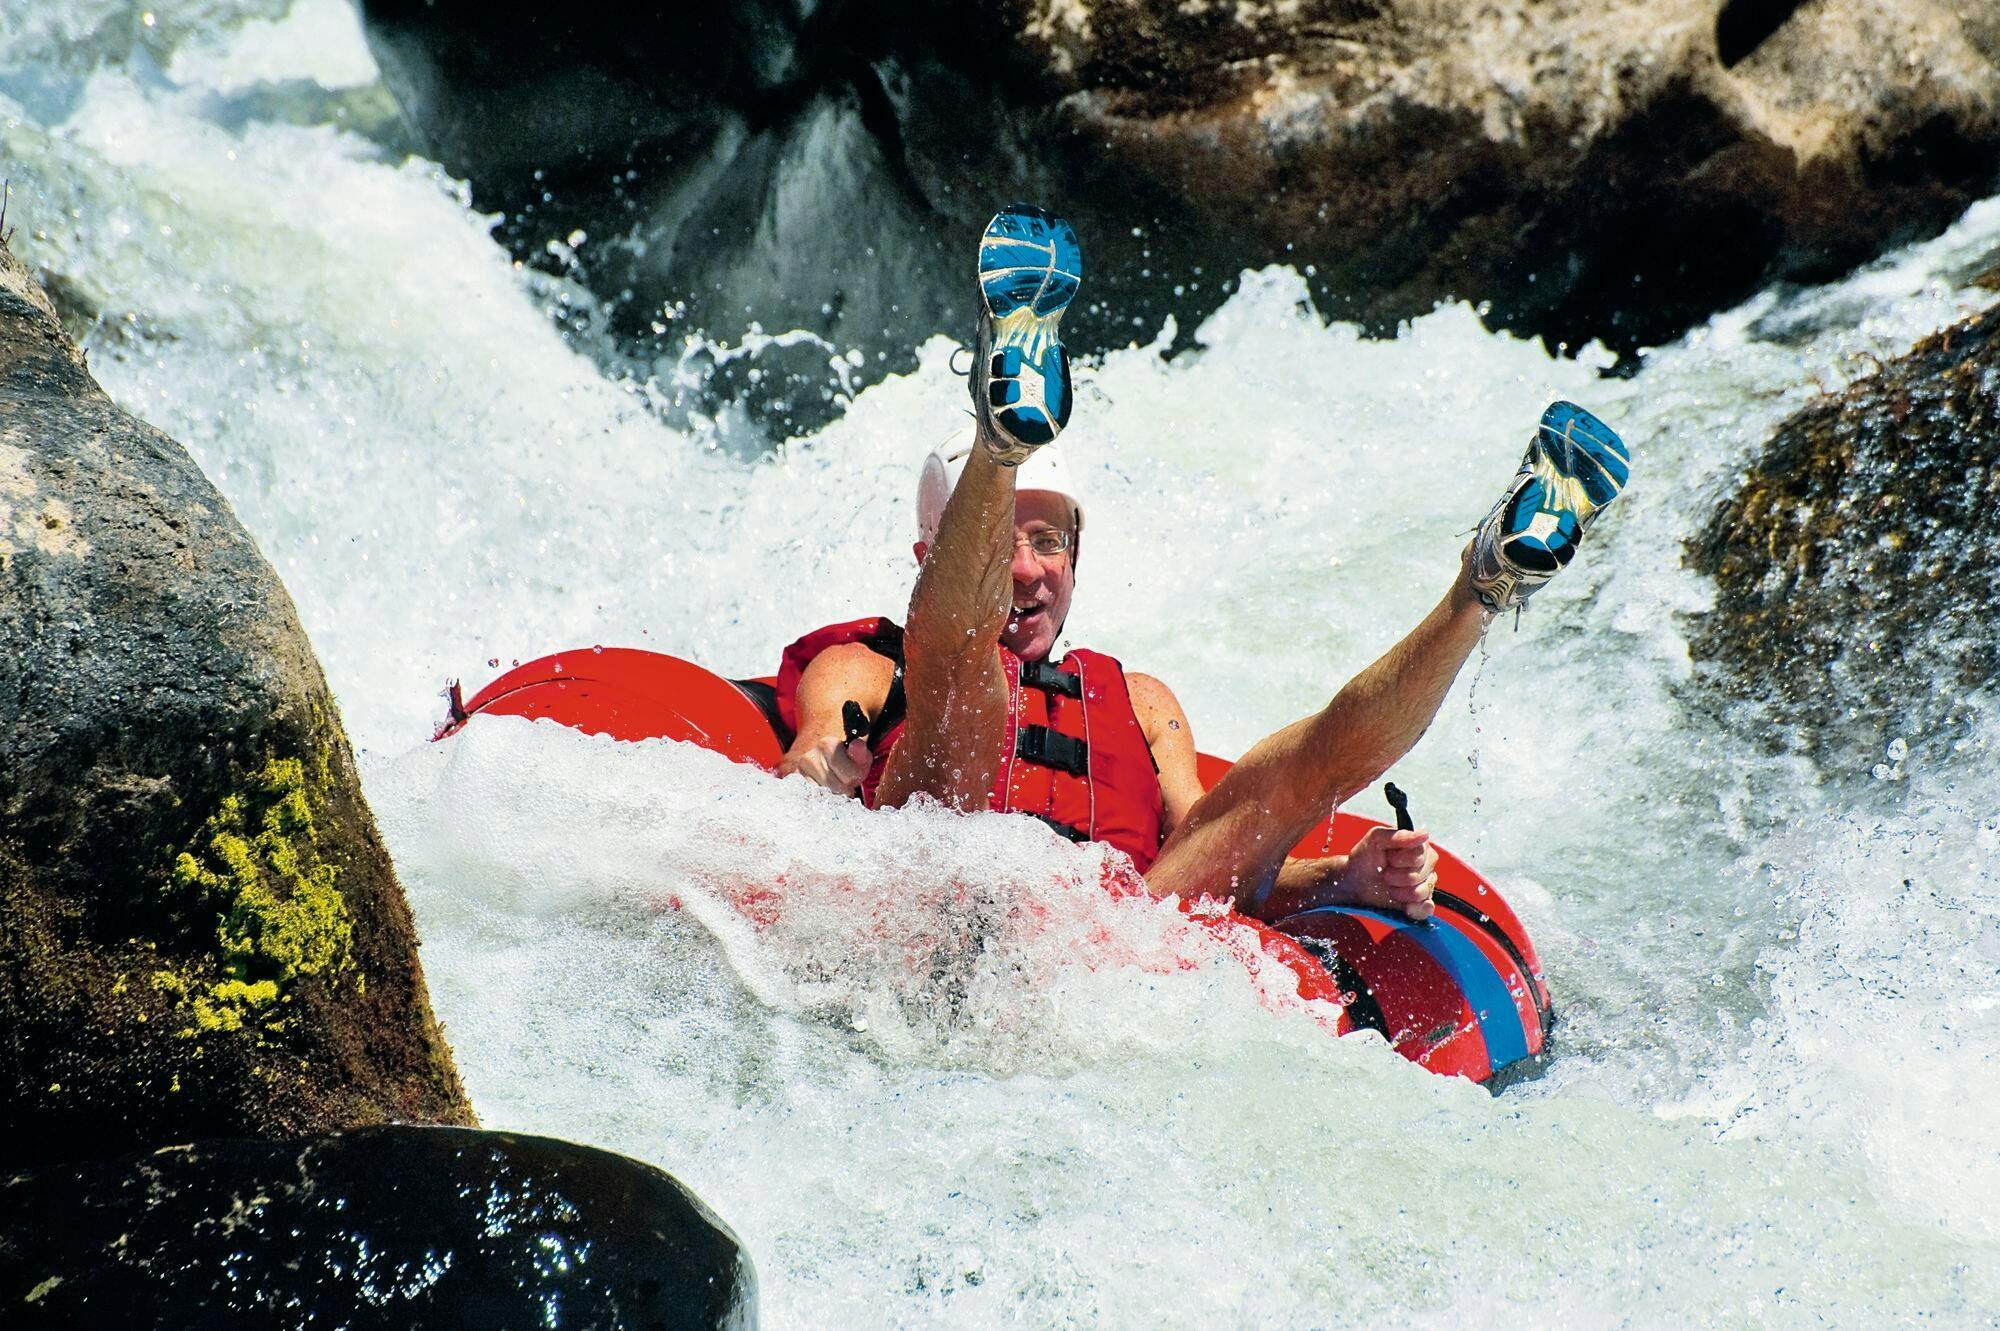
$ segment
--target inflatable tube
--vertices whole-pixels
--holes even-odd
[[[784,753],[770,720],[747,689],[680,658],[638,649],[592,647],[541,658],[513,668],[481,689],[469,703],[462,700],[456,681],[449,690],[449,714],[432,739],[444,739],[480,713],[550,719],[577,729],[626,741],[661,738],[695,743],[737,761],[773,770]]]
[[[1524,927],[1492,883],[1441,845],[1433,919],[1422,922],[1362,907],[1330,906],[1303,912],[1271,926],[1230,912],[1190,910],[1226,937],[1254,936],[1262,953],[1293,972],[1300,997],[1340,1003],[1340,1031],[1378,1030],[1398,1053],[1433,1072],[1485,1082],[1504,1070],[1526,1068],[1544,1052],[1554,1013],[1538,957]],[[666,738],[698,744],[736,760],[771,771],[784,755],[768,680],[729,681],[680,658],[637,649],[592,647],[544,657],[513,668],[464,701],[456,684],[450,690],[450,713],[433,738],[442,740],[482,713],[541,718],[620,740]],[[1292,851],[1303,858],[1343,853],[1380,822],[1342,811],[1309,832]],[[1229,762],[1202,754],[1199,770],[1205,788],[1230,769]]]

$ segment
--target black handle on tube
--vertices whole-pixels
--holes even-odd
[[[857,739],[869,738],[871,729],[870,723],[861,705],[853,700],[848,700],[843,703],[842,710],[844,737],[843,743],[850,743]]]

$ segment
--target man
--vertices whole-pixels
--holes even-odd
[[[1017,204],[995,217],[981,241],[979,272],[984,308],[971,372],[977,424],[969,442],[927,458],[919,492],[919,571],[905,631],[882,619],[830,627],[793,644],[779,679],[780,708],[797,732],[780,769],[891,808],[923,795],[964,811],[991,808],[1035,814],[1072,839],[1104,840],[1126,852],[1157,895],[1233,897],[1237,910],[1272,921],[1318,904],[1365,904],[1428,917],[1436,856],[1424,831],[1374,830],[1346,856],[1294,861],[1287,852],[1331,807],[1374,782],[1421,737],[1492,615],[1517,606],[1570,561],[1587,528],[1624,487],[1630,460],[1616,434],[1578,407],[1556,402],[1545,413],[1519,473],[1477,530],[1450,590],[1411,633],[1339,691],[1326,707],[1258,742],[1213,789],[1202,792],[1191,726],[1168,687],[1085,648],[1049,662],[1074,592],[1084,508],[1050,446],[1069,420],[1070,377],[1057,326],[1081,278],[1081,256],[1070,227],[1040,210]]]

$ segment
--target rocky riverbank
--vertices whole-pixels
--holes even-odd
[[[333,701],[283,586],[222,499],[179,445],[121,409],[101,391],[32,275],[12,253],[0,253],[0,809],[0,1019],[9,1070],[0,1117],[11,1126],[0,1159],[15,1165],[130,1150],[203,1135],[298,1136],[390,1119],[469,1124],[473,1119],[428,1004],[409,911],[365,803]]]
[[[0,1126],[0,1321],[9,1326],[260,1326],[332,1320],[350,1326],[509,1326],[561,1314],[604,1326],[754,1326],[755,1274],[733,1233],[667,1174],[621,1157],[549,1140],[396,1123],[471,1125],[475,1120],[428,1002],[411,915],[363,795],[333,699],[285,589],[223,499],[181,446],[109,400],[28,267],[0,244]]]

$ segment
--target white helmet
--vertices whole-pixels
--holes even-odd
[[[919,539],[927,545],[934,544],[945,506],[976,443],[976,430],[969,430],[929,453],[922,466],[917,499]],[[1084,507],[1078,489],[1059,451],[1046,446],[1035,449],[1016,469],[1016,491],[1047,491],[1064,497],[1072,507],[1075,533],[1081,534]]]

